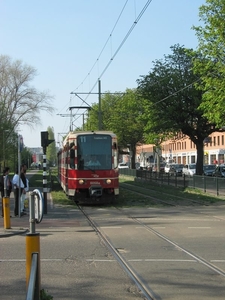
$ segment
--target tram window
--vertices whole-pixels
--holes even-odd
[[[75,167],[75,154],[74,143],[71,143],[70,146],[70,168],[74,169]]]
[[[111,164],[108,160],[108,156],[112,156],[112,137],[109,135],[100,135],[96,134],[94,135],[89,135],[83,136],[79,136],[77,139],[77,155],[81,155],[84,159],[84,168],[86,169],[88,166],[88,161],[90,161],[90,157],[92,156],[96,156],[101,165],[98,169],[100,168],[104,170],[110,169],[111,168]],[[116,142],[115,144],[114,142],[113,147],[116,147]],[[79,159],[78,162],[79,164]]]

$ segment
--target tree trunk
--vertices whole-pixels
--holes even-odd
[[[203,140],[198,140],[196,144],[197,154],[196,171],[196,175],[202,175],[203,173],[203,167],[204,151],[204,145]]]

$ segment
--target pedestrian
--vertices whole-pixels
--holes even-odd
[[[24,204],[26,197],[26,192],[30,191],[29,190],[29,181],[27,177],[26,176],[26,166],[23,170],[23,173],[25,177],[26,181],[26,185],[24,185],[24,188],[21,194],[21,205],[20,210],[21,208],[21,214],[26,214],[25,212],[25,208]]]
[[[0,183],[1,189],[2,206],[2,217],[4,217],[3,200],[4,197],[10,197],[10,196],[12,189],[12,184],[11,180],[9,176],[9,167],[5,167],[3,171],[3,173],[1,177]]]
[[[19,189],[21,186],[19,183],[19,178],[18,169],[17,169],[13,177],[12,181],[13,185],[14,199],[14,216],[17,216],[18,215],[19,203],[18,204],[19,198]]]
[[[20,176],[22,183],[23,187],[21,187],[21,190],[19,196],[20,194],[20,211],[21,215],[26,215],[26,213],[24,211],[24,202],[26,194],[27,183],[26,176],[26,171],[27,169],[25,164],[24,163],[21,167],[20,172]]]

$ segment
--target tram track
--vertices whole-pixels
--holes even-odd
[[[116,260],[132,280],[141,292],[141,295],[143,295],[144,299],[151,300],[157,300],[161,299],[159,294],[155,294],[151,287],[151,281],[147,286],[147,282],[132,266],[131,268],[130,263],[132,264],[132,260],[126,260],[123,256],[123,252],[120,248],[116,248],[111,241],[110,238],[111,235],[107,236],[107,235],[101,227],[101,221],[105,221],[106,219],[100,215],[95,217],[95,221],[83,207],[78,205],[78,207],[87,219],[90,224],[103,241]],[[167,243],[171,246],[176,250],[182,252],[190,257],[190,261],[192,260],[209,269],[216,275],[221,276],[225,279],[225,271],[212,263],[212,262],[205,259],[200,255],[195,253],[195,251],[191,251],[166,235],[155,229],[152,226],[146,225],[144,220],[149,221],[149,218],[143,218],[135,217],[123,210],[122,208],[114,207],[121,215],[121,217],[114,218],[115,222],[119,220],[122,224],[126,224],[127,219],[131,220],[139,225],[155,236],[159,239]],[[166,206],[177,206],[169,204]]]
[[[94,221],[85,211],[81,206],[77,205],[80,211],[82,212],[89,222],[91,226],[101,238],[104,242],[107,247],[113,255],[116,260],[121,266],[123,269],[128,275],[139,289],[143,295],[145,300],[157,300],[154,295],[153,291],[152,291],[148,288],[137,274],[120,254],[118,250],[114,247],[110,240],[99,227]]]

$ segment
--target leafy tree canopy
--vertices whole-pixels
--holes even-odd
[[[216,123],[218,127],[224,126],[225,112],[225,104],[224,106],[225,98],[225,34],[225,0],[206,0],[206,4],[202,5],[199,9],[200,22],[202,20],[203,25],[193,28],[196,32],[199,41],[198,52],[201,53],[201,59],[195,59],[194,63],[195,67],[194,69],[201,77],[201,83],[197,86],[204,91],[203,98],[200,108],[204,110],[204,115],[212,122]]]
[[[137,94],[135,90],[128,89],[123,93],[116,93],[110,94],[110,92],[106,94],[102,98],[101,104],[102,113],[101,111],[102,121],[102,129],[113,131],[117,135],[118,139],[119,149],[128,148],[132,151],[132,166],[134,167],[135,163],[136,145],[139,142],[143,141],[143,131],[144,125],[143,121],[140,117],[143,112],[143,107],[141,99],[137,97]],[[98,104],[94,104],[89,114],[89,117],[86,124],[86,128],[89,129],[94,130],[98,129],[99,119],[98,120],[99,113],[98,108],[99,110]]]
[[[138,91],[141,96],[146,99],[145,104],[145,111],[143,115],[146,124],[145,129],[145,136],[147,141],[152,143],[155,140],[162,141],[166,138],[174,136],[181,132],[189,137],[192,142],[196,145],[198,161],[196,170],[197,174],[202,174],[203,162],[203,151],[204,139],[209,136],[212,132],[219,130],[214,123],[209,123],[208,119],[203,115],[203,111],[200,107],[203,92],[195,88],[194,83],[200,80],[200,77],[192,72],[193,64],[193,58],[198,57],[198,53],[179,45],[171,46],[172,54],[166,55],[163,59],[155,61],[151,72],[146,76],[142,76],[142,79],[138,80]]]

